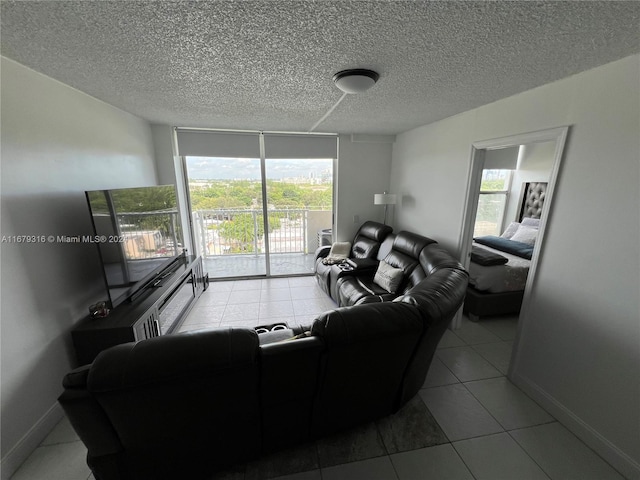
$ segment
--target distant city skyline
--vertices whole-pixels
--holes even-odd
[[[207,157],[198,157],[186,156],[187,171],[189,179],[198,180],[232,180],[237,179],[260,180],[260,159]],[[331,172],[333,165],[333,159],[266,159],[266,175],[268,179],[300,178],[321,177],[326,171]]]

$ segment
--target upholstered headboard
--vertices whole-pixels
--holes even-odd
[[[541,218],[548,182],[525,182],[523,185],[519,208],[517,221],[522,221],[522,219],[527,217],[536,218]]]

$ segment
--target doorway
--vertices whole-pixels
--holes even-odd
[[[479,211],[483,174],[485,170],[497,170],[496,166],[503,165],[496,158],[510,149],[519,151],[515,164],[522,159],[523,152],[537,148],[547,144],[551,147],[551,158],[548,167],[548,173],[539,171],[536,175],[544,175],[548,182],[538,228],[537,239],[533,247],[531,262],[526,280],[520,311],[516,338],[512,355],[512,360],[517,352],[518,341],[522,327],[526,322],[530,293],[535,281],[535,275],[538,261],[543,250],[545,229],[552,209],[554,191],[561,164],[562,155],[568,133],[568,126],[477,142],[472,145],[471,162],[460,243],[461,263],[469,269],[474,232],[478,227],[476,221]],[[503,207],[495,217],[495,232],[502,232],[512,220],[519,205],[516,198],[509,201],[509,195],[514,196],[516,191],[520,193],[522,184],[525,179],[524,170],[509,168],[501,168],[511,171],[508,181],[511,187],[500,189],[505,196]],[[452,327],[459,328],[462,317],[461,311],[454,321]]]

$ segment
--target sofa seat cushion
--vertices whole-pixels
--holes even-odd
[[[373,282],[373,277],[346,276],[339,279],[337,285],[337,289],[338,297],[337,302],[339,306],[350,306],[359,303],[363,298],[371,296],[387,296],[392,295],[395,299],[395,294],[391,294],[382,287]]]
[[[342,269],[340,265],[335,265],[331,267],[331,271],[327,273],[327,277],[326,280],[328,287],[325,291],[336,303],[339,303],[339,294],[338,283],[341,278],[349,276],[363,276],[374,275],[379,263],[378,260],[365,258],[361,259],[352,258],[347,260],[345,263],[349,265],[353,270],[348,270]]]

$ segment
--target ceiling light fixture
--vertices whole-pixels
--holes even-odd
[[[337,87],[345,93],[352,94],[362,93],[372,87],[377,81],[379,77],[378,73],[374,71],[366,69],[349,69],[336,73],[333,77],[334,82]]]
[[[333,77],[333,81],[338,88],[344,92],[340,98],[307,132],[312,132],[329,116],[348,94],[355,94],[364,92],[373,86],[377,81],[379,77],[378,73],[374,71],[365,69],[350,69],[336,73]]]

